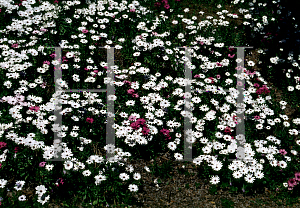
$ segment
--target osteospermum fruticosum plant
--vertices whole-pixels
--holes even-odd
[[[138,1],[127,2],[99,1],[85,5],[79,1],[41,1],[29,0],[21,2],[1,1],[1,21],[13,16],[1,28],[1,101],[1,170],[0,185],[3,206],[43,206],[52,198],[59,197],[66,200],[75,194],[81,196],[92,204],[111,203],[118,200],[128,204],[132,203],[131,193],[138,192],[143,183],[140,173],[123,164],[132,158],[153,157],[160,152],[174,152],[172,161],[183,160],[184,126],[183,118],[188,114],[183,110],[184,105],[194,110],[190,121],[194,128],[188,132],[187,142],[193,145],[193,163],[199,167],[199,171],[208,170],[211,184],[225,186],[229,183],[247,192],[253,187],[261,185],[292,190],[297,186],[299,179],[299,166],[296,162],[300,141],[295,139],[300,118],[295,119],[290,124],[283,110],[287,102],[273,103],[272,90],[259,72],[251,70],[257,60],[248,60],[245,68],[237,68],[236,64],[242,61],[229,46],[248,45],[241,36],[235,33],[228,20],[241,17],[244,27],[257,33],[263,30],[263,26],[276,21],[278,13],[273,15],[262,12],[263,17],[250,14],[249,5],[242,4],[238,14],[231,14],[219,4],[216,20],[202,11],[196,15],[188,17],[189,8],[180,8],[180,1],[163,1],[152,6],[164,6],[160,15],[156,15]],[[235,128],[238,123],[236,108],[237,88],[243,79],[247,80],[244,94],[245,114],[254,117],[246,122],[245,149],[246,160],[228,161],[241,155],[236,155],[237,143],[244,136],[235,134]],[[105,144],[106,109],[105,104],[106,95],[119,106],[115,115],[116,145]],[[108,49],[113,45],[116,50],[121,50],[125,62],[123,69],[114,64],[115,82],[106,78],[107,62],[98,46]],[[64,89],[90,89],[103,88],[110,83],[114,84],[116,89],[114,96],[87,92],[52,92],[55,84]],[[62,142],[62,157],[66,162],[44,162],[54,157],[53,132],[59,132]],[[58,102],[63,104],[63,126],[55,125],[56,116],[52,114]],[[53,84],[53,73],[56,64],[60,64],[64,75]],[[57,54],[49,47],[61,46],[63,60],[53,60]],[[186,64],[192,72],[193,80],[185,79],[183,71]],[[192,62],[186,58],[184,50],[177,48],[191,46]],[[116,152],[115,161],[107,162],[103,153]],[[6,198],[6,192],[13,189],[17,191],[12,202]],[[269,133],[265,138],[252,135],[263,130]],[[184,89],[188,83],[195,90],[191,93],[185,93]],[[299,90],[300,86],[297,81],[295,86],[288,86],[288,91]],[[267,64],[278,64],[279,53]],[[298,70],[299,64],[295,59],[289,67]],[[25,187],[30,188],[34,184],[35,193],[25,192]],[[237,70],[243,70],[242,76],[237,76]],[[258,7],[265,7],[267,3],[258,3]],[[256,49],[258,53],[265,53],[263,49]],[[184,98],[191,98],[191,103],[186,102]],[[234,0],[235,7],[240,2]],[[146,166],[145,171],[152,171]],[[185,28],[178,22],[183,22]]]

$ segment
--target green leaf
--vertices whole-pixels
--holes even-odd
[[[237,188],[235,187],[231,187],[231,191],[234,192],[238,191],[237,190]]]
[[[93,205],[96,205],[98,202],[98,200],[97,200],[93,202]]]
[[[225,188],[229,186],[229,184],[228,183],[224,183],[220,186],[223,188]]]

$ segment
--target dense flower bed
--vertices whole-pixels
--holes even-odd
[[[0,31],[0,40],[2,52],[0,57],[1,75],[1,152],[0,192],[3,197],[3,205],[11,203],[4,195],[10,189],[16,189],[14,206],[43,205],[50,201],[50,196],[67,198],[76,194],[94,204],[109,202],[113,198],[130,204],[132,192],[138,192],[142,182],[141,174],[123,163],[131,158],[154,157],[157,153],[172,151],[173,155],[172,161],[182,161],[185,141],[193,148],[193,164],[208,170],[211,184],[221,185],[243,184],[242,191],[248,191],[252,186],[267,185],[274,189],[285,188],[292,191],[300,181],[298,153],[300,142],[296,125],[300,125],[300,117],[288,123],[289,117],[283,113],[287,101],[274,102],[272,89],[260,72],[252,69],[262,61],[237,59],[233,46],[249,46],[242,36],[242,32],[237,33],[231,25],[234,19],[242,20],[241,30],[250,30],[254,34],[263,33],[263,29],[280,17],[280,9],[275,12],[263,11],[268,3],[247,3],[241,0],[239,14],[231,13],[218,4],[217,20],[201,11],[195,16],[189,15],[190,8],[177,9],[182,2],[164,0],[150,5],[163,11],[158,15],[146,8],[147,2],[107,1],[84,3],[77,1],[42,1],[28,0],[20,2],[1,0],[1,21],[6,20]],[[105,71],[109,69],[103,51],[97,47],[102,46],[106,49],[114,48],[121,51],[122,57],[126,62],[123,69],[116,64],[110,68],[114,70],[115,80],[107,79]],[[286,64],[286,88],[289,92],[300,90],[299,77],[295,75],[292,82],[290,72],[296,73],[300,67],[297,60],[290,55]],[[103,89],[108,83],[115,86],[115,94],[110,95],[87,92],[66,93],[61,91],[52,92],[55,85],[62,89]],[[115,118],[116,145],[106,144],[103,124],[107,123],[107,116]],[[61,146],[63,162],[45,162],[55,156],[53,141],[54,131],[63,139]],[[56,117],[53,113],[58,103],[63,104],[63,126],[54,125]],[[243,111],[249,119],[245,123],[245,135],[236,135],[236,128],[245,118],[238,117]],[[105,104],[106,96],[115,103],[117,113],[107,112]],[[265,67],[280,64],[280,51],[268,60]],[[52,71],[60,65],[63,76],[54,83]],[[57,55],[51,47],[60,46],[62,50],[62,60],[53,60]],[[184,133],[184,116],[195,126]],[[192,70],[193,80],[184,78],[183,69]],[[245,160],[240,160],[243,156],[238,150],[238,143],[243,143]],[[113,161],[107,161],[104,153],[116,153]],[[244,96],[244,104],[237,103],[236,99],[241,92]],[[23,190],[35,186],[35,196]],[[262,9],[259,15],[253,14],[254,5]],[[263,55],[268,51],[264,48],[253,49]],[[185,91],[188,84],[194,90],[190,93]],[[268,40],[271,33],[267,33],[262,41]],[[246,82],[244,91],[235,89],[242,86]],[[187,58],[187,50],[194,61]],[[190,47],[182,51],[177,47]],[[236,65],[245,62],[246,67]],[[152,171],[147,166],[144,171]],[[231,4],[239,4],[237,0]],[[265,132],[267,136],[258,133]]]

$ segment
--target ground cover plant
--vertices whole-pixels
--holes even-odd
[[[286,204],[294,203],[299,193],[300,170],[299,163],[298,111],[299,95],[299,49],[297,17],[284,10],[284,3],[279,1],[186,1],[182,0],[148,1],[25,1],[0,1],[1,85],[0,97],[1,153],[0,192],[2,207],[44,207],[48,206],[75,207],[80,203],[82,207],[102,207],[111,204],[127,206],[143,206],[146,202],[141,202],[136,195],[145,192],[146,180],[143,176],[148,173],[159,179],[153,182],[157,188],[178,173],[184,175],[194,175],[210,184],[209,194],[214,195],[221,188],[229,188],[231,192],[252,195],[265,189],[281,193],[278,199],[287,199]],[[115,120],[116,142],[115,147],[106,143],[105,125],[107,116],[113,116],[106,112],[106,96],[115,101]],[[244,95],[245,135],[236,135],[236,127],[240,120],[236,116],[237,97],[240,92],[236,89],[244,78],[246,82]],[[184,128],[185,106],[191,109],[193,114],[190,121],[194,126],[186,139],[192,146],[193,162],[182,162],[184,150]],[[65,89],[105,89],[107,84],[115,84],[115,94],[83,92],[64,93],[55,91],[55,85]],[[110,47],[115,47],[114,81],[106,79],[106,50]],[[54,157],[53,134],[58,131],[62,141],[62,156],[67,162],[45,161]],[[58,101],[63,104],[61,127],[54,125],[56,117],[53,112]],[[246,160],[229,161],[241,157],[237,152],[237,141],[244,140]],[[237,58],[236,49],[229,46],[253,46],[253,50],[245,49],[245,60]],[[57,64],[61,64],[62,78],[54,83],[53,72]],[[54,46],[62,47],[62,61],[54,61],[55,55]],[[115,162],[105,161],[107,151],[116,151]],[[186,64],[192,73],[193,80],[186,80],[184,71]],[[219,204],[225,207],[233,206],[232,202],[222,198]],[[190,46],[191,60],[186,57],[183,46]],[[192,182],[183,184],[184,189],[200,185]],[[165,155],[164,163],[156,162],[158,155]],[[148,161],[137,170],[132,164]],[[193,166],[195,173],[189,173],[184,166]],[[185,85],[191,85],[192,93],[185,93]],[[293,109],[292,119],[288,116],[287,108]],[[244,68],[236,67],[242,60],[245,64]],[[245,71],[241,76],[236,75],[239,70]],[[182,202],[175,207],[185,207]],[[184,98],[191,98],[191,102],[186,102]],[[167,196],[170,204],[171,191]],[[287,29],[289,36],[285,36]]]

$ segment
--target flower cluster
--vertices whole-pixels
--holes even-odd
[[[296,172],[295,174],[295,178],[292,178],[288,180],[288,190],[293,190],[294,187],[300,183],[300,172]],[[286,182],[284,185],[286,186]]]
[[[270,92],[270,90],[266,87],[268,86],[264,85],[263,86],[258,89],[257,89],[256,93],[259,95],[264,93],[264,94],[268,95]],[[255,86],[256,83],[257,85],[256,86],[260,87],[259,86],[256,82],[254,85]]]
[[[169,139],[170,141],[171,138],[169,134],[170,131],[166,129],[163,129],[159,131],[164,134],[167,138],[165,140]]]

